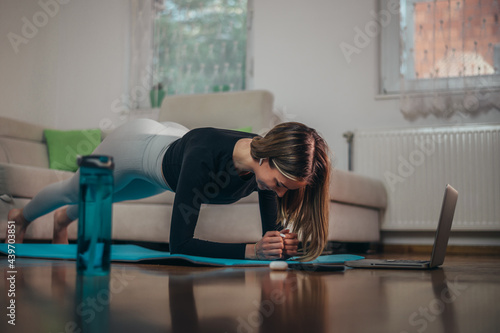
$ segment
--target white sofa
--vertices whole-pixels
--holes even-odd
[[[70,177],[72,172],[49,169],[47,148],[43,133],[43,127],[21,121],[0,117],[0,239],[4,239],[8,210],[14,207],[23,207],[37,193],[48,184]],[[252,126],[254,132],[261,134],[278,122],[273,113],[273,95],[266,91],[246,91],[201,95],[179,96],[165,97],[159,113],[159,121],[170,121],[179,122],[189,128],[209,126],[231,129]],[[387,196],[382,182],[341,170],[334,170],[331,185],[331,208],[329,240],[351,242],[378,242],[380,220],[387,203]],[[162,194],[142,200],[117,203],[113,205],[113,239],[126,241],[169,242],[170,222],[174,193],[167,192]],[[261,238],[261,228],[257,194],[255,193],[231,205],[203,205],[194,237],[221,242],[255,242]],[[46,241],[52,238],[53,214],[49,214],[32,223],[26,234],[26,239],[33,241],[41,240]],[[76,239],[77,224],[73,223],[70,228],[70,239]]]

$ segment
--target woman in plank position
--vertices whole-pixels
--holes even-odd
[[[300,123],[290,122],[277,125],[263,137],[253,134],[213,128],[202,128],[190,130],[176,123],[161,124],[150,119],[140,119],[125,124],[108,135],[93,153],[113,156],[115,164],[113,202],[141,199],[169,190],[176,193],[171,220],[170,252],[202,256],[242,259],[276,259],[297,255],[299,239],[305,251],[300,260],[311,260],[320,255],[325,245],[328,232],[328,209],[330,166],[327,144],[316,131]],[[201,203],[229,204],[249,195],[258,190],[263,236],[256,244],[217,243],[193,238]],[[54,243],[68,243],[67,226],[78,217],[79,175],[78,170],[71,178],[48,186],[39,193],[22,209],[12,209],[8,215],[8,220],[16,222],[16,242],[22,242],[27,228],[33,220],[56,209],[54,216]]]

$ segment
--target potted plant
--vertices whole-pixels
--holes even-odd
[[[159,84],[154,85],[151,90],[150,93],[150,98],[151,106],[152,108],[156,108],[160,107],[166,93],[163,87],[162,83],[157,83]]]

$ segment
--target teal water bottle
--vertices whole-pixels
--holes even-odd
[[[78,158],[78,162],[80,174],[79,207],[78,237],[77,256],[77,268],[78,274],[89,275],[109,275],[110,265],[111,239],[112,231],[113,174],[114,166],[113,158],[109,156],[97,155],[89,155]]]

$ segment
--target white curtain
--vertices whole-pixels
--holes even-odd
[[[130,24],[130,51],[128,89],[127,99],[126,103],[129,109],[150,108],[150,99],[149,94],[156,74],[153,69],[153,36],[154,22],[156,13],[155,6],[157,1],[151,0],[131,0],[130,5],[130,11],[131,15]]]
[[[157,6],[157,15],[155,20],[154,39],[154,67],[157,74],[155,85],[160,84],[167,95],[182,94],[205,93],[245,90],[245,79],[247,39],[247,0],[199,0],[185,1],[157,0],[161,7]]]
[[[439,118],[448,118],[458,113],[468,116],[490,111],[493,109],[500,110],[500,4],[498,0],[460,0],[456,1],[444,0],[425,1],[415,0],[402,0],[401,5],[401,47],[400,51],[401,61],[400,73],[401,85],[401,111],[405,117],[410,120],[433,115]]]
[[[247,0],[130,0],[130,48],[127,93],[123,95],[117,105],[125,110],[157,108],[164,95],[203,93],[244,90],[246,86],[247,48],[247,35],[250,27],[247,27]]]

